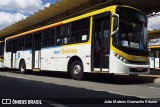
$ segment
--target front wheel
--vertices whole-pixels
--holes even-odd
[[[73,61],[70,67],[70,73],[72,78],[76,80],[80,80],[83,79],[84,74],[83,70],[83,66],[82,62],[78,61],[74,61],[74,63]]]
[[[20,72],[23,74],[27,73],[26,72],[26,65],[24,61],[21,61],[19,67]]]

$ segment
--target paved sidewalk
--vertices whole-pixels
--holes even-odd
[[[151,70],[150,73],[151,74],[143,74],[135,75],[121,74],[117,74],[113,75],[118,79],[122,79],[120,80],[124,79],[125,81],[129,81],[137,83],[156,83],[160,84],[160,70],[155,70],[157,71],[153,70],[155,71]]]
[[[150,74],[153,75],[155,75],[160,76],[160,70],[150,70]]]
[[[160,70],[152,70],[151,69],[150,74],[146,75],[138,75],[143,78],[147,81],[149,82],[160,83]]]

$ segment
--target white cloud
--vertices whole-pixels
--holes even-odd
[[[47,3],[43,5],[41,9],[42,11],[45,7],[49,7],[51,4],[51,3]]]
[[[157,17],[152,17],[148,19],[148,30],[159,29],[160,29],[160,16],[155,16]]]
[[[26,16],[21,13],[17,13],[13,14],[4,12],[0,12],[0,29],[2,29],[12,24],[14,24],[14,23],[26,18],[28,16]]]
[[[42,0],[0,0],[0,12],[1,10],[0,15],[0,30],[6,28],[6,27],[15,23],[21,20],[26,18],[27,17],[26,14],[29,15],[29,14],[33,14],[41,9],[41,10],[45,8],[43,7],[48,7],[52,4],[50,3],[43,4]]]
[[[0,9],[3,10],[16,11],[22,13],[27,13],[32,14],[40,9],[44,8],[43,7],[43,3],[42,0],[0,0]]]
[[[52,3],[47,3],[43,6],[45,7],[49,7],[51,4]]]

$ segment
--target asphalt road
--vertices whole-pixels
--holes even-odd
[[[159,102],[160,100],[160,85],[159,83],[155,83],[147,82],[140,78],[136,79],[134,77],[122,76],[116,76],[112,77],[112,78],[106,75],[86,75],[86,79],[82,81],[78,81],[70,79],[70,76],[65,73],[46,72],[44,73],[32,73],[23,75],[14,70],[15,71],[1,71],[0,74],[0,98],[23,99],[27,99],[25,98],[32,99],[43,99],[42,102],[52,107],[72,107],[70,106],[76,107],[72,104],[74,103],[79,105],[75,105],[81,107],[88,107],[89,105],[85,105],[89,103],[91,107],[96,107],[105,106],[107,105],[102,103],[106,100],[121,100],[132,99],[130,100],[139,99],[145,99],[149,100],[150,99],[154,99]],[[159,104],[154,104],[154,106],[160,106]],[[37,107],[40,107],[45,105],[41,105]],[[152,104],[146,104],[150,106]],[[1,104],[0,107],[2,106]]]

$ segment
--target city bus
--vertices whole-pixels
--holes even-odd
[[[4,68],[3,64],[4,58],[4,41],[0,41],[0,68]]]
[[[13,68],[18,69],[23,73],[27,73],[27,70],[40,71],[61,71],[70,73],[71,77],[78,80],[83,78],[85,73],[103,73],[114,74],[112,73],[120,74],[141,74],[149,72],[149,52],[147,46],[147,24],[148,20],[146,16],[140,11],[134,8],[128,6],[114,5],[78,16],[45,26],[18,34],[12,36],[5,39],[4,61],[4,65],[9,68]]]

